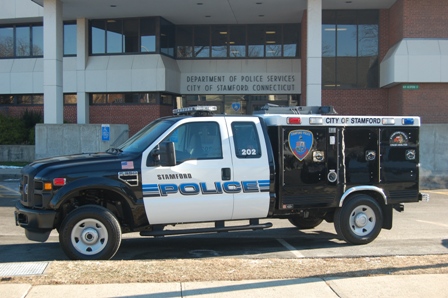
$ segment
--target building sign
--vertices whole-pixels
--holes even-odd
[[[417,90],[419,89],[419,85],[415,84],[404,84],[403,86],[402,84],[402,89],[405,90]]]
[[[217,75],[213,74],[187,74],[183,73],[181,77],[181,93],[184,94],[301,94],[300,75],[295,73],[267,74],[221,74]]]

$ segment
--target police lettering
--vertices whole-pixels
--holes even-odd
[[[242,181],[240,182],[236,181],[214,182],[212,186],[204,182],[197,183],[193,182],[189,182],[178,184],[171,183],[165,184],[149,184],[143,186],[144,194],[146,196],[167,196],[175,194],[179,194],[184,196],[197,195],[201,194],[206,195],[221,194],[225,193],[230,194],[261,192],[265,192],[269,191],[269,180],[255,180],[251,181]]]

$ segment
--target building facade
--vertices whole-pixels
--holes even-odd
[[[136,0],[130,5],[126,0],[14,0],[0,0],[0,113],[19,117],[26,109],[43,112],[45,123],[92,123],[129,124],[131,135],[152,120],[170,114],[173,108],[194,105],[216,105],[220,111],[230,114],[248,114],[267,103],[283,105],[333,105],[339,114],[378,115],[421,115],[423,123],[448,123],[444,116],[448,111],[445,99],[448,93],[448,5],[445,0],[259,0],[200,0],[194,1],[172,0],[158,1]]]

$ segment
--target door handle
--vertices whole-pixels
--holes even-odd
[[[222,179],[223,181],[230,180],[231,178],[231,169],[229,168],[223,168],[221,169]]]

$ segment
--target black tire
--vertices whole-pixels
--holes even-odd
[[[366,244],[372,242],[379,234],[382,228],[383,222],[383,217],[382,210],[378,203],[370,196],[362,194],[359,194],[354,196],[340,208],[336,210],[334,218],[334,224],[337,234],[347,242],[353,244]]]
[[[295,226],[300,229],[312,229],[322,223],[323,219],[324,218],[312,217],[304,218],[298,215],[293,215],[288,218],[289,222]]]
[[[71,259],[76,260],[107,260],[112,258],[116,253],[121,243],[121,228],[117,219],[108,209],[100,206],[91,205],[87,205],[78,208],[69,214],[64,220],[59,230],[59,241],[65,254]]]

